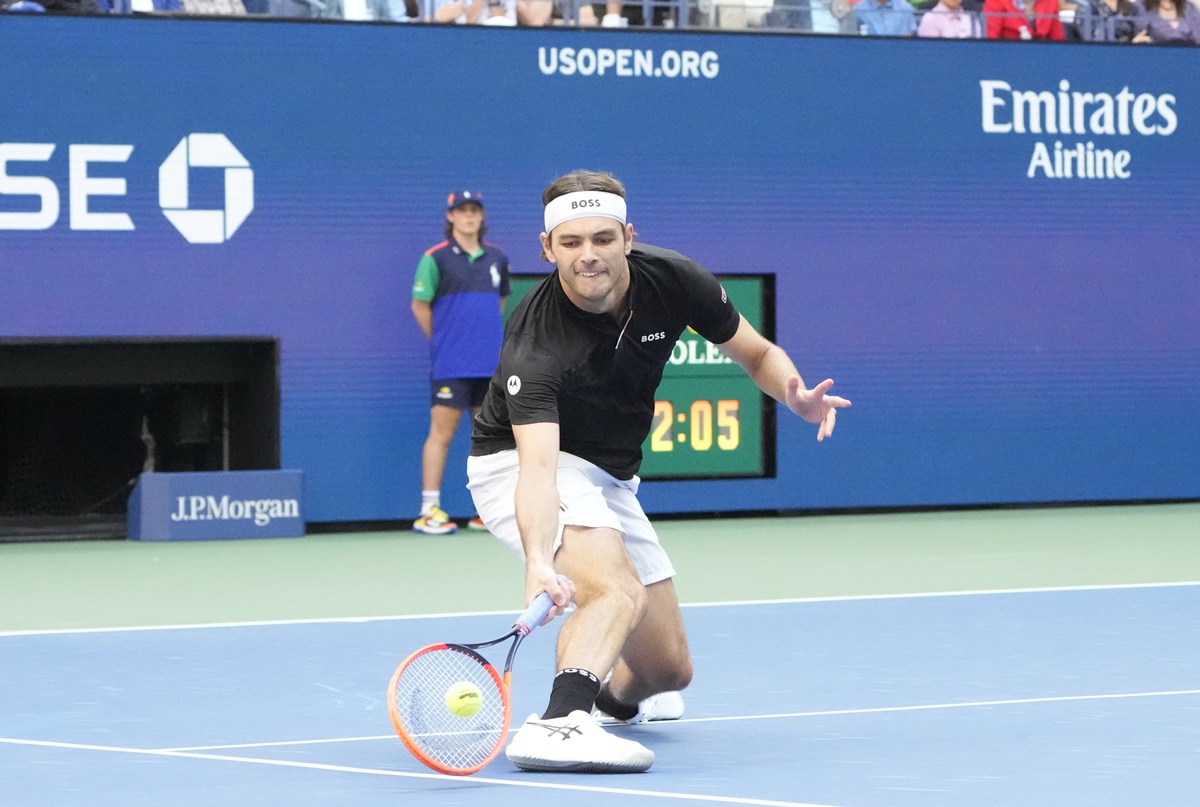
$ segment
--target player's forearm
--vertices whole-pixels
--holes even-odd
[[[746,368],[747,372],[761,390],[777,401],[786,403],[786,380],[791,377],[800,377],[797,368],[785,351],[776,345],[769,342],[755,363]],[[806,388],[801,376],[801,389]]]
[[[522,471],[518,479],[515,496],[515,508],[518,527],[526,557],[527,568],[531,565],[552,567],[554,545],[558,531],[558,498],[556,482],[553,474],[548,475],[537,471]]]

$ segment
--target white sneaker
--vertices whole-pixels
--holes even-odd
[[[646,771],[654,762],[654,753],[637,742],[616,737],[605,732],[588,713],[578,710],[565,717],[543,720],[536,714],[531,715],[515,734],[506,751],[507,759],[520,769],[539,771],[609,773],[631,773]]]
[[[651,696],[640,703],[638,713],[628,720],[621,720],[605,713],[597,708],[593,709],[592,715],[600,725],[629,725],[653,721],[676,720],[681,718],[684,713],[684,703],[681,693],[677,691],[668,691]]]

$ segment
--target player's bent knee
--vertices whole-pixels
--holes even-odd
[[[693,671],[690,659],[686,658],[680,662],[672,660],[648,669],[644,668],[634,671],[636,678],[646,687],[654,693],[685,690],[692,680]]]
[[[685,652],[681,654],[664,654],[649,673],[649,677],[656,691],[668,691],[683,690],[691,683],[693,675],[693,667],[691,657]]]
[[[640,623],[647,613],[649,606],[649,600],[645,588],[639,583],[628,587],[628,594],[632,602],[632,611],[635,616],[635,624]]]
[[[640,623],[648,609],[649,601],[644,588],[637,580],[622,580],[613,585],[610,591],[610,596],[618,598],[622,601],[622,610],[632,615],[634,625]]]
[[[623,614],[628,616],[633,627],[639,624],[645,616],[649,607],[649,601],[644,588],[635,578],[627,579],[597,579],[581,585],[578,579],[575,601],[580,608],[585,608],[593,603],[606,602]]]
[[[680,691],[686,689],[690,684],[693,678],[693,667],[690,657],[685,657],[675,669],[671,670],[669,675],[666,680],[660,682],[661,691]]]

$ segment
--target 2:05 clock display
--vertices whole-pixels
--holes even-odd
[[[676,415],[674,405],[671,401],[655,400],[654,426],[650,438],[651,452],[669,452],[675,450],[675,442],[671,438],[676,418],[681,429],[676,436],[678,443],[688,443],[692,450],[705,451],[712,449],[714,444],[714,402],[703,400],[695,400],[691,402],[688,413],[681,412]],[[738,449],[740,441],[739,415],[740,401],[727,399],[715,402],[717,431],[716,444],[719,450],[730,451]],[[690,432],[683,429],[690,421]]]
[[[656,395],[652,427],[643,447],[643,460],[639,475],[644,479],[756,477],[774,476],[774,406],[745,373],[715,346],[688,329],[676,343]],[[773,277],[764,275],[718,275],[733,304],[759,332],[773,340]]]
[[[753,476],[765,476],[771,470],[764,447],[764,403],[762,394],[751,381],[748,389],[735,377],[710,377],[701,378],[663,379],[656,396],[654,416],[650,433],[643,447],[643,463],[638,475],[645,479]]]

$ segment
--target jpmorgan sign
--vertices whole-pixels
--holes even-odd
[[[164,473],[147,472],[141,474],[128,500],[127,522],[130,539],[143,541],[229,539],[303,536],[305,532],[303,500],[303,471],[285,469],[279,470]]]
[[[192,133],[181,139],[159,167],[159,204],[166,219],[192,244],[219,244],[229,240],[254,210],[254,176],[249,162],[223,133]],[[70,229],[84,231],[135,231],[135,221],[125,212],[98,212],[90,209],[90,199],[100,196],[126,196],[126,178],[90,176],[89,166],[94,163],[126,163],[135,150],[133,145],[69,144],[67,193]],[[29,202],[9,202],[6,207],[28,207],[25,211],[0,212],[0,230],[44,230],[53,227],[60,218],[62,200],[59,187],[50,176],[10,171],[9,163],[44,163],[50,161],[58,146],[51,143],[0,143],[0,197],[27,197]],[[191,168],[224,168],[224,203],[221,209],[194,209],[188,204]]]

